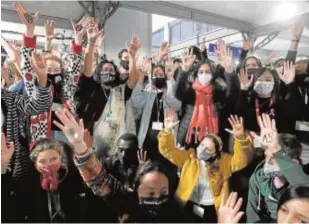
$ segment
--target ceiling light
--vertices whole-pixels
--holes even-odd
[[[292,17],[296,15],[297,9],[295,4],[291,3],[283,3],[279,5],[278,6],[274,15],[276,20],[284,20]]]

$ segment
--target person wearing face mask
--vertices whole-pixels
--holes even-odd
[[[245,133],[242,119],[235,116],[230,116],[229,121],[233,129],[231,130],[227,129],[235,138],[233,154],[229,154],[222,151],[223,147],[221,139],[216,135],[208,133],[204,136],[197,148],[194,148],[187,151],[181,150],[175,147],[175,143],[171,129],[175,124],[169,116],[165,121],[165,129],[158,135],[160,153],[166,158],[181,169],[181,175],[178,187],[176,193],[176,198],[182,203],[187,214],[194,218],[194,222],[202,222],[213,223],[217,221],[217,210],[219,207],[222,196],[228,194],[228,186],[227,179],[232,173],[245,167],[249,164],[252,159],[252,145],[250,137]]]
[[[275,220],[277,216],[278,202],[285,189],[290,185],[301,184],[305,184],[309,182],[309,176],[304,173],[300,157],[302,150],[302,148],[300,144],[294,136],[290,134],[282,134],[278,137],[275,120],[270,118],[270,116],[266,114],[262,114],[262,117],[258,117],[259,122],[261,129],[261,137],[254,134],[254,138],[258,138],[262,146],[265,150],[265,160],[258,165],[250,179],[248,201],[246,212],[247,216],[247,222],[251,223],[263,220],[265,222]]]
[[[308,183],[306,184],[298,184],[289,186],[283,193],[280,198],[278,204],[278,213],[276,222],[273,219],[273,223],[308,223],[309,221],[309,187]],[[239,220],[245,213],[240,209],[243,202],[242,198],[237,199],[238,193],[232,192],[224,205],[224,203],[221,204],[219,211],[218,223],[243,223]]]
[[[28,201],[28,206],[31,207],[31,211],[27,215],[27,220],[35,223],[40,222],[47,223],[80,222],[83,220],[83,210],[85,206],[85,201],[81,195],[83,195],[85,191],[81,177],[75,167],[70,165],[67,159],[67,154],[71,150],[69,146],[57,140],[41,139],[36,142],[30,154],[30,159],[34,164],[36,171],[33,175],[32,188],[33,193],[31,201]]]
[[[119,61],[120,59],[119,67],[120,77],[120,81],[122,84],[126,83],[129,78],[129,54],[127,49],[123,49],[119,52],[118,57]]]
[[[175,85],[175,96],[186,106],[184,110],[177,137],[177,142],[182,146],[187,146],[195,142],[200,142],[206,132],[214,134],[218,134],[222,137],[224,142],[228,136],[224,131],[224,129],[227,125],[226,119],[227,115],[226,104],[226,84],[223,79],[217,77],[213,70],[212,63],[208,60],[201,61],[196,67],[194,71],[194,77],[193,82],[189,82],[190,72],[189,72],[196,58],[196,56],[191,52],[187,52],[183,61],[183,68]],[[198,138],[191,137],[196,134]]]
[[[128,81],[122,82],[117,66],[112,61],[108,61],[105,57],[102,57],[93,74],[92,71],[92,65],[94,50],[93,48],[89,49],[88,54],[88,59],[85,65],[84,74],[87,70],[88,77],[83,77],[79,84],[79,89],[76,96],[79,105],[78,114],[80,118],[84,119],[86,127],[94,138],[94,144],[97,149],[104,151],[105,156],[110,156],[116,151],[115,140],[123,133],[129,132],[134,134],[136,133],[134,112],[130,103],[129,102],[132,91],[137,81],[136,62],[136,54],[140,47],[140,43],[138,38],[133,36],[131,41],[127,46],[129,56],[130,66],[129,71],[130,75]]]
[[[303,115],[305,105],[295,83],[295,68],[292,62],[284,62],[284,68],[277,68],[277,71],[270,71],[265,68],[260,69],[256,75],[256,77],[249,78],[248,73],[243,69],[240,70],[239,78],[241,89],[236,107],[236,113],[244,117],[246,127],[250,130],[255,131],[259,131],[257,120],[257,118],[260,114],[265,113],[269,114],[272,118],[276,119],[279,132],[286,133],[295,133],[295,122]],[[294,109],[298,107],[298,111]]]
[[[167,82],[167,78],[165,72],[165,67],[161,65],[153,67],[152,71],[152,75],[151,86],[148,90],[144,90],[143,81],[145,73],[142,73],[138,83],[134,89],[132,95],[132,100],[136,113],[141,116],[136,119],[141,119],[139,131],[138,136],[138,140],[139,148],[145,149],[150,160],[159,160],[164,163],[169,167],[176,173],[175,168],[171,163],[161,156],[158,150],[158,143],[157,136],[160,130],[162,130],[165,116],[167,115],[170,110],[174,110],[173,115],[176,122],[178,120],[177,113],[174,112],[178,111],[181,107],[181,102],[177,100],[174,96],[172,89],[173,88],[171,83]],[[175,136],[177,133],[177,126],[174,130]]]
[[[1,141],[1,150],[5,150],[6,147],[12,148],[12,143],[14,146],[14,154],[7,157],[2,153],[2,176],[1,174],[3,195],[2,202],[7,205],[2,207],[3,214],[1,218],[3,222],[24,222],[28,212],[27,201],[31,200],[32,178],[33,169],[29,159],[29,142],[27,136],[23,135],[25,131],[23,126],[20,124],[26,119],[28,120],[32,116],[48,111],[52,104],[52,93],[51,86],[47,79],[47,72],[41,72],[45,69],[40,70],[37,66],[39,65],[44,67],[44,63],[40,64],[44,60],[37,55],[32,58],[32,62],[33,68],[38,76],[38,78],[33,90],[34,94],[31,96],[24,96],[17,93],[1,89],[1,131],[3,134]],[[5,77],[7,74],[6,68],[1,65],[1,77]]]
[[[47,65],[48,79],[52,82],[53,88],[53,92],[55,101],[50,111],[31,118],[31,125],[30,129],[31,133],[31,139],[30,148],[34,145],[35,141],[42,138],[51,137],[61,140],[65,140],[63,135],[52,124],[52,119],[57,108],[62,107],[68,108],[75,114],[76,107],[74,97],[77,85],[82,68],[83,57],[81,41],[82,35],[86,30],[84,28],[80,30],[76,30],[74,25],[74,29],[75,37],[73,42],[72,40],[72,52],[69,56],[68,63],[62,64],[60,59],[54,56],[46,56],[46,67]],[[14,7],[19,14],[21,20],[24,24],[26,28],[26,32],[23,36],[23,41],[21,49],[21,71],[27,93],[30,97],[32,95],[37,76],[33,71],[32,66],[31,68],[30,54],[36,47],[36,36],[34,35],[34,31],[39,14],[34,15],[29,21],[24,19],[25,15],[30,15],[20,3],[14,3]],[[53,35],[53,29],[50,35]],[[61,99],[58,98],[61,94]],[[48,27],[49,23],[45,26]]]
[[[58,114],[61,124],[57,122],[57,126],[63,130],[69,141],[72,145],[74,149],[74,161],[85,183],[92,189],[94,193],[112,206],[117,212],[122,222],[166,222],[186,222],[179,207],[173,198],[173,194],[170,190],[170,181],[168,173],[160,163],[146,162],[137,173],[133,188],[123,183],[112,176],[97,158],[90,148],[87,148],[86,144],[83,139],[85,131],[82,120],[76,122],[71,113],[65,110],[61,110]],[[74,136],[69,133],[74,132]]]

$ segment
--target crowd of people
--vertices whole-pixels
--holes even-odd
[[[35,29],[40,13],[30,14],[21,3],[13,3],[14,7],[25,29],[21,45],[1,38],[1,44],[8,55],[1,67],[1,129],[1,170],[2,222],[38,222],[42,223],[75,222],[139,222],[176,223],[180,222],[209,223],[267,222],[272,223],[309,223],[309,170],[305,150],[309,143],[309,60],[297,60],[297,50],[304,28],[304,21],[298,20],[291,26],[291,43],[286,58],[279,58],[273,63],[260,60],[258,56],[249,53],[253,43],[245,39],[238,66],[234,66],[229,46],[222,39],[216,42],[216,62],[209,59],[204,39],[202,46],[189,46],[180,58],[169,58],[169,42],[163,42],[156,56],[139,55],[140,41],[135,35],[120,48],[118,65],[106,55],[103,48],[104,34],[93,17],[84,17],[78,22],[71,21],[74,34],[70,51],[62,55],[53,49],[52,41],[56,37],[54,21],[45,21],[45,46],[41,53],[37,48]]]

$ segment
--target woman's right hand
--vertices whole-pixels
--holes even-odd
[[[81,154],[85,153],[88,149],[86,144],[84,141],[84,132],[85,134],[84,125],[82,119],[80,119],[78,123],[72,114],[66,109],[61,109],[56,112],[56,115],[61,122],[61,123],[54,121],[53,122],[65,135],[70,143],[73,145],[75,153],[77,154]]]
[[[238,77],[240,82],[241,90],[243,90],[247,91],[251,86],[253,82],[254,77],[252,74],[249,80],[248,75],[247,70],[246,72],[244,68],[240,69],[240,74],[239,72]]]
[[[39,17],[39,13],[38,11],[34,14],[36,15],[30,15],[27,11],[23,6],[21,3],[17,2],[13,4],[13,6],[15,9],[21,20],[26,27],[26,35],[27,37],[32,38],[34,35],[34,31],[36,24],[37,21]]]
[[[183,60],[183,69],[182,67],[183,71],[184,71],[188,72],[192,66],[194,62],[196,59],[196,55],[193,54],[193,48],[189,49],[186,49],[184,53]]]
[[[244,214],[244,212],[240,211],[241,206],[243,202],[243,198],[237,199],[237,194],[236,192],[232,192],[229,196],[225,203],[225,201],[223,197],[221,200],[221,204],[220,207],[218,211],[218,223],[239,223],[239,222],[241,218]]]
[[[174,119],[175,111],[171,109],[171,110],[168,111],[166,117],[165,115],[164,124],[164,130],[167,132],[174,128],[179,122],[180,121],[174,122]]]

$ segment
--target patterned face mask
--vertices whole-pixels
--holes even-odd
[[[261,98],[267,98],[271,97],[271,94],[274,88],[274,82],[264,81],[256,81],[254,85],[254,90],[258,95]]]
[[[168,200],[168,195],[164,195],[157,198],[152,197],[148,198],[140,198],[140,206],[144,211],[150,215],[154,216],[159,215],[162,211],[163,206],[165,205]]]
[[[216,160],[217,156],[217,153],[213,154],[209,154],[202,146],[198,146],[196,150],[197,150],[197,157],[199,160],[203,160],[203,161],[211,163],[212,162],[215,160]]]

